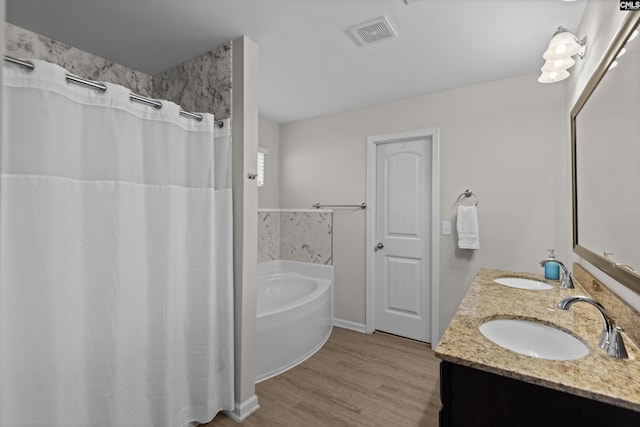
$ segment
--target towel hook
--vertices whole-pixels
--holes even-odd
[[[472,197],[475,199],[475,203],[474,206],[478,207],[478,199],[476,195],[471,191],[468,189],[467,189],[462,193],[460,194],[457,200],[458,205],[459,204],[461,200]]]

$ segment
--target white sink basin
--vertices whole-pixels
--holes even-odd
[[[571,335],[553,327],[532,321],[515,319],[500,319],[484,322],[479,328],[482,334],[491,341],[514,352],[537,358],[555,360],[572,360],[582,358],[589,353],[588,347],[579,340]]]
[[[515,288],[533,290],[546,290],[551,289],[554,287],[547,283],[535,280],[521,278],[509,277],[505,277],[503,278],[499,278],[494,280],[496,283],[507,286]]]

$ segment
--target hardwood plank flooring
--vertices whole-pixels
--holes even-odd
[[[256,385],[260,409],[241,423],[235,422],[222,413],[218,414],[213,421],[200,427],[323,427],[332,426],[401,427],[438,427],[438,413],[440,409],[439,386],[439,363],[429,345],[388,334],[379,332],[369,335],[334,327],[331,337],[320,351],[303,363],[280,375]]]

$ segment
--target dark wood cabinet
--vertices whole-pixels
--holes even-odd
[[[449,362],[443,361],[440,366],[440,390],[442,405],[440,413],[440,427],[554,427],[588,426],[625,427],[640,427],[640,413],[627,409],[537,385]]]

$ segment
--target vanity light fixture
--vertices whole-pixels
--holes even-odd
[[[554,34],[543,57],[546,61],[541,69],[542,73],[538,80],[540,83],[551,83],[561,81],[569,77],[568,69],[575,65],[574,56],[584,57],[587,39],[586,36],[580,40],[565,28],[560,25]]]

